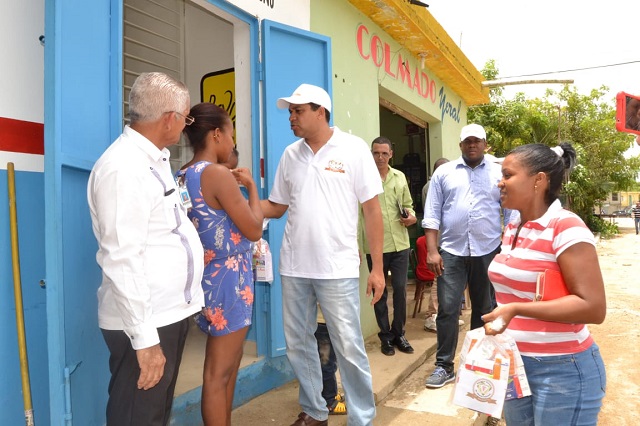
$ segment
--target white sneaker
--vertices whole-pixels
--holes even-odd
[[[424,330],[426,331],[433,332],[437,332],[436,323],[436,313],[432,315],[427,317],[424,324]]]

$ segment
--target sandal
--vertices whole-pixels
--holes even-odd
[[[338,393],[335,398],[334,403],[328,406],[327,406],[330,415],[343,415],[347,414],[347,410],[345,402],[344,396]]]

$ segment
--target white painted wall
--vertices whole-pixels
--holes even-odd
[[[241,9],[255,16],[259,19],[268,19],[303,29],[309,30],[310,26],[310,0],[227,0],[228,2],[237,6]]]
[[[39,37],[44,34],[44,0],[1,0],[0,5],[0,117],[9,118],[40,123],[44,122],[44,48],[39,41]]]

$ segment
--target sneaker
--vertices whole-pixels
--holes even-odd
[[[455,381],[455,374],[453,371],[447,372],[443,367],[437,366],[431,375],[426,381],[425,387],[430,388],[441,388],[446,384]]]
[[[426,331],[433,332],[437,332],[436,321],[436,314],[434,314],[427,317],[424,324],[424,330]]]

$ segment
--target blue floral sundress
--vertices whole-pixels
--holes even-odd
[[[188,216],[197,230],[204,249],[204,271],[202,283],[205,299],[205,306],[200,314],[195,315],[195,321],[202,331],[212,336],[225,335],[251,325],[254,290],[251,243],[238,229],[224,210],[211,208],[205,201],[202,195],[200,181],[202,172],[211,162],[201,161],[190,166],[186,169],[178,172],[178,176],[183,177],[193,205],[188,211]]]

